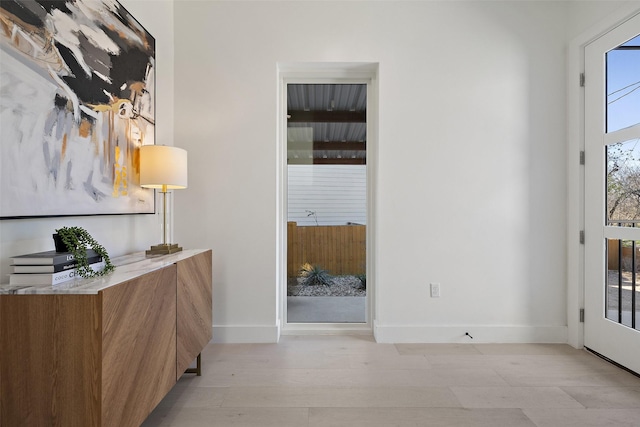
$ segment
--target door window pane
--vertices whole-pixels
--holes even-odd
[[[640,123],[640,35],[610,51],[606,55],[607,119],[607,132],[611,132],[635,125]]]
[[[636,222],[640,222],[640,139],[635,139],[606,146],[607,172],[607,210],[606,214],[607,225],[620,226],[632,226]]]
[[[605,317],[610,320],[632,328],[639,329],[640,307],[639,302],[640,286],[638,282],[638,275],[640,255],[640,242],[629,240],[607,239],[607,268]]]

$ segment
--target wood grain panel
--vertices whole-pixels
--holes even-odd
[[[178,273],[177,298],[178,313],[177,322],[177,344],[176,379],[178,379],[212,338],[212,252],[209,250],[177,263]]]
[[[0,366],[0,417],[5,426],[80,426],[87,427],[100,425],[100,377],[97,373],[101,355],[100,336],[100,299],[98,295],[1,295],[0,300],[0,346],[3,360]]]
[[[299,226],[294,222],[287,222],[287,270],[288,277],[298,277],[303,264],[308,263],[319,266],[334,275],[347,274],[364,274],[366,270],[366,226],[362,225],[332,226]]]
[[[103,402],[102,411],[104,426],[124,427],[131,426],[139,426],[176,382],[175,348],[176,338],[176,280],[177,268],[172,265],[144,275],[138,278],[107,289],[103,293],[104,324],[103,329]]]

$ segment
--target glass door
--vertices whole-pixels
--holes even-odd
[[[367,311],[366,261],[367,193],[367,84],[290,84],[286,86],[287,96],[287,304],[286,310],[287,323],[334,323],[365,324]]]
[[[588,45],[585,51],[585,346],[636,372],[640,372],[640,270],[640,31],[640,14]]]

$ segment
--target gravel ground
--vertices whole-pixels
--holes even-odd
[[[287,296],[366,296],[366,289],[361,287],[361,282],[356,276],[334,276],[332,282],[331,286],[316,285],[314,286],[304,286],[300,284],[302,278],[289,278],[288,282],[287,291]]]

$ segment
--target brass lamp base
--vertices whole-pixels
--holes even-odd
[[[157,255],[170,254],[182,251],[184,249],[176,244],[159,244],[153,246],[148,250],[146,250],[146,255]]]

